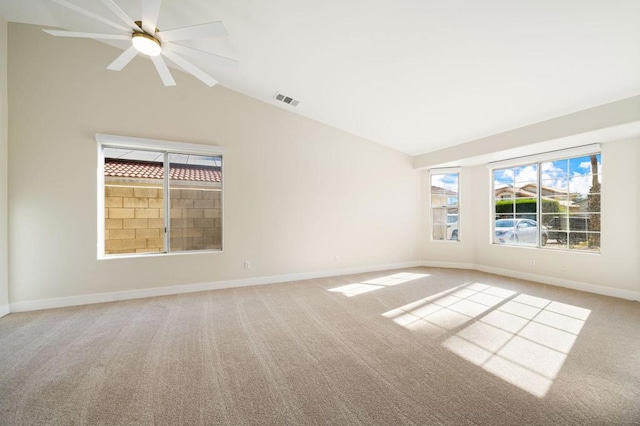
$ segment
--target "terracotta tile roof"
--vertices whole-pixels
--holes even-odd
[[[104,168],[105,176],[110,177],[118,177],[148,179],[163,179],[163,167],[162,163],[133,160],[106,158]],[[175,180],[202,182],[221,182],[221,172],[220,167],[180,164],[172,163],[170,169],[170,179]]]

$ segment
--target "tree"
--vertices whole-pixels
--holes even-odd
[[[590,157],[592,177],[592,183],[588,197],[588,212],[594,212],[599,214],[590,215],[589,224],[589,231],[596,232],[589,234],[589,247],[600,247],[600,237],[601,223],[600,219],[601,197],[600,190],[601,192],[600,184],[598,180],[598,166],[597,155],[591,155]]]

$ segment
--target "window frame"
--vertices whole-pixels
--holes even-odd
[[[169,256],[206,253],[222,253],[225,247],[224,240],[225,233],[224,228],[226,222],[224,216],[225,173],[224,148],[219,146],[153,139],[97,133],[96,135],[98,164],[97,165],[97,259],[117,259],[137,257]],[[104,147],[158,152],[163,154],[164,173],[163,186],[164,219],[165,223],[164,236],[164,251],[160,252],[145,253],[105,254],[105,185],[104,166],[105,160]],[[220,185],[221,212],[222,226],[221,249],[206,249],[171,251],[169,242],[170,234],[170,215],[169,154],[185,154],[221,157],[220,169],[222,177]]]
[[[439,168],[429,169],[429,229],[430,241],[435,242],[444,242],[457,243],[461,241],[461,193],[460,189],[461,185],[461,167],[448,167],[446,168]],[[450,239],[446,238],[446,231],[443,239],[434,239],[434,215],[433,213],[435,208],[441,208],[443,207],[447,209],[456,208],[458,217],[457,224],[457,239]],[[444,193],[446,201],[444,205],[433,205],[432,180],[433,175],[450,175],[455,173],[457,176],[457,204],[449,204],[449,198]]]
[[[550,162],[563,161],[568,161],[578,158],[594,155],[599,155],[602,162],[602,152],[600,144],[593,144],[513,159],[486,164],[490,170],[491,188],[491,227],[490,242],[492,246],[501,246],[547,250],[598,255],[602,253],[602,228],[597,232],[586,232],[600,234],[600,243],[597,251],[573,248],[569,245],[562,248],[553,248],[542,244],[542,226],[538,226],[536,244],[500,244],[495,242],[496,222],[496,201],[504,200],[502,196],[496,197],[496,184],[495,171],[532,165],[536,166],[536,223],[541,224],[543,219],[542,204],[542,188],[543,184],[542,171],[542,164]],[[597,214],[602,218],[602,204],[598,213],[592,212],[587,212],[588,215]],[[599,170],[596,175],[601,179],[603,171]],[[569,210],[566,215],[567,221],[572,217]],[[513,219],[517,219],[514,205]],[[599,197],[602,195],[602,185],[600,187]],[[518,197],[513,197],[514,204]],[[568,180],[572,178],[567,175]],[[589,174],[593,176],[593,171]]]

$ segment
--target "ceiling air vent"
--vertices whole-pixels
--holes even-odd
[[[299,104],[299,101],[287,96],[280,93],[275,94],[275,99],[282,102],[292,106],[295,107]]]

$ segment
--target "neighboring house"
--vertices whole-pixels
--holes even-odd
[[[499,188],[495,190],[495,200],[508,200],[516,198],[533,198],[537,197],[536,192],[529,191],[522,188],[512,187],[502,187],[504,188]]]
[[[586,195],[582,195],[573,202],[572,207],[572,211],[583,212],[589,212],[589,197]]]
[[[580,195],[577,193],[568,193],[567,191],[563,191],[556,188],[545,186],[544,185],[540,187],[542,196],[551,199],[558,199],[568,195],[568,199],[572,201]],[[535,194],[537,191],[538,185],[529,183],[523,186],[522,189]]]
[[[431,185],[431,206],[437,206],[458,205],[458,193],[447,189]]]
[[[432,220],[433,226],[432,235],[434,240],[458,240],[458,193],[448,189],[431,185],[431,192]]]
[[[580,194],[576,193],[571,193],[546,186],[541,186],[540,189],[542,199],[557,201],[568,211],[580,211],[580,206],[578,203],[577,205]],[[495,200],[508,200],[516,198],[537,198],[538,185],[531,183],[529,183],[520,187],[506,187],[495,189]]]

